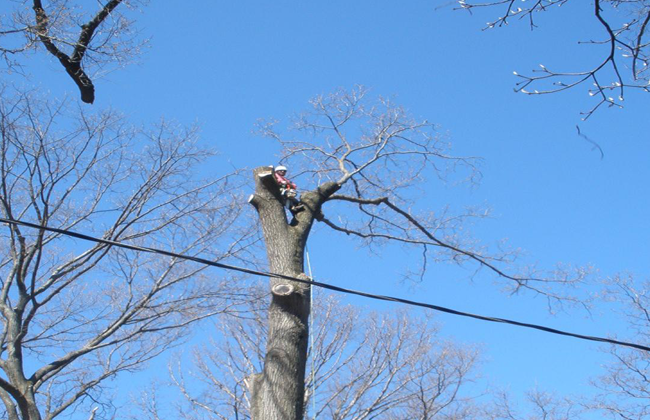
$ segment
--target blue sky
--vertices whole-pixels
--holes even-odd
[[[454,10],[455,2],[370,0],[314,2],[282,1],[231,2],[196,0],[187,2],[152,2],[136,15],[139,30],[151,40],[139,62],[96,79],[96,108],[113,107],[141,123],[153,122],[163,117],[202,126],[202,141],[221,150],[219,164],[242,168],[275,163],[277,145],[252,133],[256,119],[272,117],[282,120],[307,107],[309,97],[360,84],[369,87],[373,94],[391,96],[414,115],[435,122],[453,142],[456,154],[481,156],[483,180],[477,189],[430,186],[419,201],[422,208],[489,206],[495,216],[472,227],[475,236],[490,244],[506,238],[511,246],[525,250],[524,262],[534,262],[549,269],[557,262],[596,266],[600,278],[627,271],[645,279],[650,269],[648,251],[650,196],[650,150],[647,96],[629,93],[625,109],[602,109],[585,122],[579,114],[594,105],[583,86],[561,94],[533,97],[514,93],[514,70],[525,74],[540,64],[573,71],[599,61],[601,49],[576,43],[600,33],[587,2],[573,2],[539,17],[539,28],[532,32],[525,22],[514,21],[508,27],[484,31],[485,22],[496,17],[498,10],[480,11],[472,15]],[[625,334],[624,327],[609,310],[596,306],[589,318],[583,311],[548,315],[544,300],[527,295],[510,297],[498,291],[502,287],[483,271],[470,282],[470,271],[456,271],[447,266],[433,266],[422,283],[415,285],[400,283],[401,274],[414,260],[402,248],[388,248],[380,259],[317,226],[308,245],[316,279],[380,294],[392,294],[471,312],[521,320],[593,335]],[[605,360],[597,344],[439,314],[443,334],[466,342],[481,343],[487,360],[482,370],[489,380],[518,394],[535,386],[564,393],[586,391],[589,377],[596,376]],[[75,87],[55,61],[36,55],[27,68],[32,82],[56,96],[77,95]],[[576,125],[603,149],[605,158],[576,132]],[[350,300],[370,308],[393,310],[395,306]]]

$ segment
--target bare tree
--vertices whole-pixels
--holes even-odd
[[[52,419],[71,410],[90,410],[91,405],[109,410],[111,401],[102,398],[106,383],[118,373],[138,370],[143,364],[183,338],[191,324],[213,314],[226,312],[243,296],[235,283],[224,284],[202,266],[166,256],[127,252],[102,244],[75,242],[58,233],[8,223],[0,233],[0,326],[0,396],[9,420]],[[210,153],[196,146],[196,130],[176,128],[167,122],[148,130],[131,127],[114,111],[86,114],[65,104],[43,100],[31,94],[13,94],[5,90],[0,97],[0,213],[4,219],[27,221],[40,226],[79,231],[110,240],[169,249],[219,260],[232,256],[247,246],[247,231],[229,233],[240,211],[233,193],[233,176],[204,180],[190,175]]]
[[[599,410],[608,418],[619,419],[646,419],[650,414],[650,358],[647,352],[612,347],[608,350],[612,356],[612,362],[606,366],[606,373],[594,381],[594,385],[602,391],[588,404],[591,408]],[[628,321],[629,333],[633,335],[635,340],[646,345],[650,342],[650,297],[648,293],[650,284],[647,280],[641,281],[631,275],[625,276],[621,275],[612,279],[607,296],[608,300],[619,305]]]
[[[57,59],[80,90],[82,102],[93,104],[95,97],[95,89],[89,69],[96,71],[104,69],[110,64],[122,65],[137,56],[142,43],[137,40],[137,34],[133,27],[133,22],[118,10],[132,8],[138,1],[114,0],[98,2],[99,10],[89,9],[87,5],[77,4],[69,0],[34,0],[17,3],[11,16],[0,16],[0,53],[10,69],[20,66],[20,60],[16,58],[20,54],[42,47],[50,54]]]
[[[491,253],[472,240],[459,234],[460,222],[473,214],[440,217],[434,213],[417,214],[411,209],[410,190],[430,174],[436,174],[441,177],[454,168],[467,168],[470,177],[475,174],[474,159],[455,157],[448,154],[448,145],[428,122],[414,120],[400,107],[394,106],[390,100],[380,99],[375,103],[367,99],[362,88],[313,99],[311,110],[297,118],[295,127],[301,139],[287,139],[276,131],[272,123],[262,124],[262,131],[278,141],[283,147],[284,159],[296,173],[317,183],[317,188],[301,194],[304,210],[287,219],[279,186],[270,175],[271,168],[263,167],[254,170],[256,189],[249,201],[258,212],[266,245],[270,271],[278,274],[308,279],[303,270],[305,245],[313,223],[318,221],[338,232],[361,239],[370,245],[393,241],[423,248],[423,269],[431,258],[484,268],[511,283],[513,291],[530,290],[543,294],[551,301],[560,301],[563,297],[552,292],[548,285],[569,285],[580,280],[583,272],[572,278],[564,271],[555,272],[548,276],[539,276],[533,269],[510,275],[507,268],[512,255]],[[272,277],[268,339],[263,370],[250,380],[252,419],[303,419],[305,363],[307,359],[308,321],[310,304],[308,284]],[[350,205],[337,219],[330,215]],[[330,205],[327,218],[322,207]]]
[[[503,392],[499,393],[494,401],[493,406],[486,411],[486,418],[493,420],[575,420],[582,419],[586,409],[580,404],[568,397],[560,397],[553,393],[534,389],[526,394],[526,407],[522,409],[513,405],[511,398],[507,393]]]
[[[477,350],[441,340],[431,322],[415,318],[404,312],[365,315],[359,310],[327,296],[319,295],[315,303],[313,341],[309,354],[308,373],[306,379],[305,406],[310,413],[306,418],[342,420],[381,418],[391,419],[476,418],[478,411],[463,386],[473,381],[477,360]],[[178,365],[173,370],[174,383],[186,397],[186,404],[181,405],[180,413],[184,419],[250,419],[250,397],[245,383],[264,361],[264,340],[267,332],[265,311],[259,308],[250,312],[256,315],[253,319],[223,318],[219,325],[220,335],[211,345],[195,351],[193,367]]]
[[[515,74],[521,79],[517,84],[515,90],[530,95],[541,95],[559,92],[584,84],[589,86],[589,94],[597,100],[596,104],[583,114],[585,119],[592,115],[602,105],[621,107],[627,91],[632,90],[650,92],[650,73],[648,69],[650,49],[648,34],[650,19],[650,3],[646,0],[593,0],[591,10],[594,24],[602,28],[602,38],[585,40],[581,43],[592,45],[602,50],[602,58],[596,63],[581,70],[561,71],[549,68],[543,65],[531,75]],[[498,18],[488,23],[488,28],[501,27],[516,19],[526,19],[532,29],[536,27],[535,20],[539,13],[550,11],[568,3],[571,0],[537,0],[533,1],[501,0],[482,2],[470,0],[459,0],[460,8],[471,11],[480,8],[498,8],[502,10]]]
[[[506,394],[502,396],[490,416],[496,420],[544,419],[570,420],[584,418],[588,418],[592,415],[619,420],[640,420],[648,418],[650,414],[650,358],[647,352],[623,347],[612,346],[606,350],[611,356],[609,363],[604,366],[606,372],[591,381],[597,391],[593,396],[569,397],[559,397],[551,393],[536,390],[528,393],[528,409],[523,415],[521,410],[513,406]],[[607,288],[602,296],[604,300],[623,315],[627,324],[627,333],[632,335],[635,341],[647,345],[650,341],[650,298],[648,294],[650,283],[631,275],[618,275],[608,281]]]

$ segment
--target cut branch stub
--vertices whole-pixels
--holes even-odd
[[[287,296],[293,293],[294,293],[295,289],[293,285],[287,284],[277,284],[272,287],[272,293],[277,296]]]

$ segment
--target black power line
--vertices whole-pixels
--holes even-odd
[[[221,263],[198,257],[194,257],[154,248],[131,245],[111,240],[97,238],[87,235],[67,230],[43,226],[23,221],[0,218],[0,222],[28,227],[56,233],[88,241],[137,251],[153,253],[187,260],[228,270],[236,271],[257,276],[280,278],[297,282],[307,284],[338,292],[355,295],[377,300],[400,303],[412,306],[421,307],[454,315],[472,318],[490,322],[501,323],[532,329],[554,334],[572,337],[584,340],[606,343],[634,348],[639,350],[650,351],[650,347],[639,344],[621,341],[607,338],[580,334],[564,331],[544,326],[512,320],[469,313],[440,306],[396,297],[380,295],[345,288],[312,280],[306,280],[291,276],[255,270]]]

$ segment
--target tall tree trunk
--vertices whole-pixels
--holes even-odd
[[[34,383],[25,376],[24,367],[22,339],[27,331],[23,320],[23,316],[28,299],[25,293],[18,298],[14,307],[3,305],[2,309],[5,337],[4,337],[6,356],[5,360],[1,360],[2,367],[7,379],[0,378],[0,398],[5,406],[8,418],[18,418],[18,412],[23,420],[41,420],[41,415],[38,408],[34,387]],[[18,282],[24,285],[24,281],[20,278]]]
[[[308,320],[310,309],[310,286],[279,278],[270,278],[272,300],[269,309],[269,323],[267,344],[263,372],[254,375],[250,383],[251,397],[251,412],[253,420],[302,420],[304,415],[304,380],[307,357],[308,333]],[[288,221],[279,188],[270,174],[272,167],[260,167],[253,171],[256,187],[255,193],[249,201],[257,209],[265,240],[270,272],[307,279],[304,273],[304,249],[314,219],[320,215],[320,208],[325,199],[340,187],[336,184],[330,183],[303,194],[302,199],[305,209]]]

